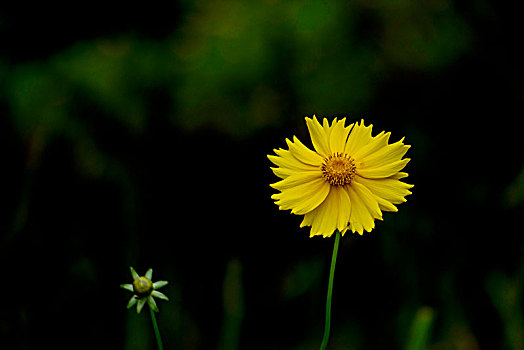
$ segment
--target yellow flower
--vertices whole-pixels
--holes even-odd
[[[343,234],[349,229],[362,235],[364,230],[370,232],[375,226],[374,219],[382,220],[382,211],[397,211],[395,204],[405,202],[405,196],[411,194],[409,190],[413,185],[407,184],[399,180],[409,175],[401,171],[410,159],[402,159],[410,146],[403,143],[404,138],[395,143],[388,144],[390,133],[382,132],[372,137],[372,125],[366,126],[363,120],[345,127],[345,118],[340,120],[334,119],[331,124],[324,117],[322,125],[314,118],[305,118],[315,152],[308,148],[294,136],[292,141],[285,139],[289,149],[274,149],[275,155],[268,155],[269,160],[276,165],[272,170],[282,180],[270,185],[281,192],[272,196],[280,210],[291,210],[292,214],[305,215],[300,227],[311,226],[310,236],[319,235],[329,238],[337,229]]]

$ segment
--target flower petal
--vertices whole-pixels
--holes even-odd
[[[322,178],[322,172],[319,170],[315,171],[309,171],[295,172],[290,175],[284,179],[280,181],[269,185],[276,189],[281,191],[314,181],[314,180]]]
[[[306,214],[305,213],[305,217],[308,216],[309,225],[311,225],[310,237],[317,235],[322,235],[323,237],[327,237],[331,236],[334,232],[336,228],[337,215],[335,206],[335,202],[334,198],[328,195],[325,201],[313,211]],[[305,226],[301,224],[301,227]],[[332,186],[332,191],[334,188]],[[303,219],[303,224],[305,221]]]
[[[372,130],[372,125],[366,127],[363,120],[361,120],[360,124],[356,123],[352,129],[351,133],[350,133],[345,146],[345,153],[351,156],[355,153],[361,148],[370,143],[372,140],[371,134]]]
[[[336,206],[338,215],[337,222],[336,226],[338,230],[342,232],[347,225],[348,225],[351,211],[351,202],[349,196],[347,192],[343,187],[337,186],[333,196],[336,200],[337,204]]]
[[[398,179],[396,180],[404,178],[408,176],[408,173],[403,172],[399,172],[389,177],[389,179]],[[412,184],[411,186],[413,186]]]
[[[382,149],[388,145],[388,141],[390,136],[390,132],[386,133],[382,132],[376,136],[372,138],[368,144],[355,151],[352,157],[358,160],[366,157],[373,153],[374,153]]]
[[[330,190],[330,185],[323,178],[319,178],[312,181],[293,187],[284,190],[280,193],[274,194],[271,198],[275,199],[277,204],[281,210],[286,210],[291,209],[293,214],[302,215],[314,209],[324,201]]]
[[[398,210],[398,208],[390,202],[386,200],[383,198],[379,197],[374,194],[373,195],[374,197],[377,201],[379,205],[380,210],[382,211],[397,212]]]
[[[377,166],[373,167],[366,166],[366,163],[357,163],[357,174],[363,177],[372,179],[385,178],[392,176],[396,173],[403,169],[410,160],[410,157],[405,159],[399,160],[391,163],[387,163],[381,166]]]
[[[151,281],[152,279],[152,275],[153,271],[151,267],[149,270],[148,269],[145,275],[145,277]]]
[[[382,211],[397,212],[398,210],[396,206],[393,203],[386,199],[382,197],[372,190],[371,187],[367,186],[367,182],[362,181],[364,180],[371,181],[378,181],[383,179],[366,179],[359,176],[356,176],[353,180],[354,183],[357,182],[361,184],[364,184],[371,192],[375,200],[378,202],[379,208]]]
[[[373,219],[377,219],[382,220],[382,213],[380,209],[377,201],[369,189],[363,185],[357,182],[353,182],[351,185],[353,189],[358,195],[370,213]]]
[[[313,145],[315,149],[320,155],[324,157],[328,157],[331,153],[329,145],[329,134],[328,136],[329,127],[327,130],[323,127],[320,124],[314,115],[313,118],[305,118],[310,135]]]
[[[295,173],[295,171],[290,169],[284,168],[274,167],[270,167],[270,168],[276,176],[282,179],[284,179],[291,175],[291,174]]]
[[[292,155],[290,151],[279,149],[274,151],[278,156],[270,155],[267,156],[270,161],[279,167],[282,168],[294,170],[314,170],[319,168],[302,162]]]
[[[304,219],[300,226],[312,226],[311,229],[310,236],[321,235],[324,237],[330,237],[335,232],[336,228],[342,232],[348,225],[351,209],[351,203],[347,191],[342,187],[332,186],[329,194],[323,203],[317,207],[314,211],[305,214]]]
[[[373,179],[363,178],[357,175],[353,180],[363,185],[367,188],[377,197],[385,200],[393,204],[398,204],[402,203],[406,201],[405,196],[410,195],[411,191],[408,190],[413,187],[413,185],[404,183],[399,180],[392,178],[377,179]]]
[[[410,146],[402,144],[403,139],[397,142],[386,146],[379,149],[375,152],[362,157],[357,160],[361,165],[361,167],[370,168],[377,167],[381,167],[385,165],[399,161],[406,153]]]
[[[327,118],[323,118],[322,121],[322,127],[324,128],[326,135],[328,143],[329,146],[329,140],[332,130],[334,126],[337,122],[337,118],[335,118],[332,120],[332,124],[330,125],[328,120]]]
[[[323,159],[319,154],[311,150],[299,141],[299,140],[295,135],[293,138],[294,143],[287,139],[286,138],[286,142],[292,155],[300,161],[307,164],[315,166],[321,166]]]
[[[374,221],[375,217],[381,219],[381,213],[377,202],[369,191],[365,187],[354,182],[349,185],[344,186],[348,192],[351,201],[350,228],[353,233],[358,232],[361,236],[364,230],[370,232],[375,226]]]
[[[334,119],[332,129],[330,135],[330,148],[332,153],[337,153],[335,152],[343,153],[345,150],[346,143],[350,129],[345,127],[345,117],[343,119],[337,122]]]
[[[345,234],[349,229],[349,223],[344,229],[340,230],[338,231],[340,231],[342,236],[346,235]]]

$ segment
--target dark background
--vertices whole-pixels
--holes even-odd
[[[148,314],[125,309],[131,294],[118,286],[131,281],[129,265],[142,274],[152,266],[154,280],[170,281],[162,290],[171,301],[159,301],[159,322],[166,349],[317,349],[322,336],[326,290],[333,239],[309,238],[309,229],[299,229],[301,218],[279,210],[272,202],[269,184],[276,181],[266,155],[285,145],[284,138],[295,135],[310,146],[303,116],[344,116],[374,124],[376,133],[391,130],[393,142],[405,136],[410,148],[407,181],[416,185],[398,213],[386,213],[373,232],[362,236],[347,234],[342,240],[336,269],[330,349],[414,349],[418,338],[429,349],[524,349],[523,254],[524,157],[521,127],[524,99],[521,11],[502,2],[433,0],[417,1],[246,1],[224,0],[110,4],[99,2],[53,5],[3,4],[0,8],[0,154],[2,161],[0,228],[1,287],[0,336],[2,348],[143,349],[155,347]]]

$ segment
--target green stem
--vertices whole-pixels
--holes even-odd
[[[331,308],[331,304],[333,284],[334,275],[339,243],[341,235],[340,230],[336,230],[335,235],[336,235],[335,240],[330,270],[327,299],[326,304],[326,314],[324,334],[320,348],[320,350],[325,350],[327,346],[329,340],[330,328]]]
[[[155,334],[157,342],[157,345],[159,350],[163,350],[163,347],[161,338],[158,326],[156,320],[155,313],[152,308],[148,308],[150,309],[151,317]]]

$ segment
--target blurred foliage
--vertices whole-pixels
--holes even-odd
[[[364,111],[382,74],[392,67],[415,69],[436,69],[451,62],[467,49],[470,38],[466,24],[447,1],[434,1],[425,3],[405,1],[385,2],[349,2],[319,1],[277,2],[210,1],[194,3],[193,12],[187,15],[169,38],[161,41],[153,41],[130,35],[117,35],[77,43],[42,62],[32,62],[16,65],[7,78],[8,84],[4,86],[17,129],[24,135],[41,127],[50,132],[65,133],[73,137],[84,131],[78,104],[88,104],[109,118],[115,118],[132,132],[141,132],[146,122],[150,94],[162,92],[173,103],[168,107],[174,122],[186,128],[214,127],[232,134],[244,136],[262,127],[279,124],[292,103],[299,106],[298,115],[316,111],[326,114]]]
[[[223,291],[223,296],[224,318],[222,325],[222,331],[219,349],[228,349],[235,350],[239,349],[239,342],[240,338],[242,321],[244,310],[244,302],[242,276],[242,264],[237,260],[231,260],[226,267],[226,273],[224,278]]]
[[[428,348],[430,335],[432,326],[435,318],[434,312],[431,308],[427,307],[422,307],[416,313],[411,327],[410,334],[406,347],[407,350],[420,350]]]
[[[524,321],[522,313],[522,307],[521,303],[522,293],[521,281],[512,281],[500,273],[493,273],[487,278],[486,285],[487,289],[497,310],[500,314],[504,325],[507,347],[511,349],[522,349],[524,346]]]
[[[0,82],[0,152],[3,162],[0,256],[7,269],[5,279],[18,289],[0,318],[0,338],[11,349],[26,349],[48,344],[58,347],[144,349],[155,343],[148,319],[125,310],[126,299],[117,286],[127,279],[127,265],[152,266],[170,281],[166,293],[170,298],[158,318],[166,349],[317,349],[321,337],[331,240],[309,239],[296,218],[278,211],[271,202],[268,184],[274,180],[264,156],[294,134],[305,141],[304,115],[341,115],[365,119],[411,144],[408,180],[415,184],[413,194],[395,215],[387,214],[371,235],[343,237],[335,281],[331,349],[519,349],[523,347],[522,277],[524,157],[518,131],[506,117],[524,113],[522,56],[512,51],[520,37],[518,12],[495,2],[438,0],[264,1],[216,0],[118,6],[94,3],[67,15],[46,3],[30,11],[16,4],[0,6]],[[47,285],[49,278],[60,282],[56,288],[39,290],[37,301],[31,285]]]
[[[509,207],[515,207],[524,203],[524,167],[518,174],[516,178],[513,181],[507,188],[505,192],[505,201]]]

